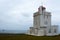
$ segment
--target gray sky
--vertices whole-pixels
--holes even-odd
[[[0,29],[3,30],[1,29],[10,30],[25,30],[29,28],[31,26],[33,26],[33,13],[37,11],[38,7],[42,5],[43,2],[43,4],[47,9],[46,10],[52,13],[52,24],[60,25],[60,0],[41,0],[43,1],[39,0],[0,0]],[[60,30],[60,27],[59,28]]]

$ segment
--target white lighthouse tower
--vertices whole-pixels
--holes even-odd
[[[45,36],[43,35],[49,36],[58,35],[58,25],[55,25],[51,26],[51,13],[46,11],[46,8],[42,6],[41,5],[38,9],[38,11],[34,13],[33,18],[34,18],[33,21],[33,27],[30,27],[29,33],[27,34],[38,36]]]

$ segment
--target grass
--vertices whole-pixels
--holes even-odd
[[[60,40],[60,35],[58,36],[34,36],[23,34],[0,34],[0,40]]]

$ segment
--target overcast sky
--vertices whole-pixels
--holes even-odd
[[[0,29],[3,30],[1,29],[10,30],[26,30],[30,27],[33,26],[33,13],[37,11],[38,7],[42,5],[43,4],[47,9],[46,10],[52,13],[52,23],[53,25],[57,24],[55,25],[60,25],[60,0],[41,0],[43,1],[39,0],[0,0]],[[60,30],[60,27],[59,28]]]

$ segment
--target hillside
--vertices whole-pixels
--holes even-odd
[[[15,35],[11,34],[6,35],[8,34],[3,34],[5,35],[0,35],[0,40],[60,40],[60,36],[51,36],[53,37],[49,36],[34,36],[23,34],[13,34]]]

